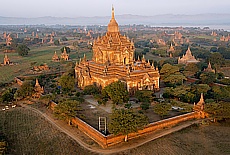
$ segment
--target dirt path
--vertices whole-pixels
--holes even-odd
[[[192,124],[200,122],[200,120],[190,121],[184,122],[184,123],[174,127],[168,129],[160,130],[154,133],[150,134],[147,135],[147,136],[135,139],[125,143],[119,144],[116,146],[111,147],[106,149],[98,148],[99,147],[89,145],[86,143],[80,138],[79,139],[79,134],[77,133],[72,132],[66,125],[62,125],[56,120],[47,114],[40,111],[39,110],[24,104],[21,104],[22,107],[29,109],[41,115],[48,121],[53,125],[59,129],[60,131],[65,133],[70,137],[77,141],[79,144],[80,145],[90,151],[93,152],[101,154],[112,154],[128,150],[138,147],[146,143],[156,139],[172,133],[180,130],[187,127],[192,125]]]

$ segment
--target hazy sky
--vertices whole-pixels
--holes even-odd
[[[212,13],[230,13],[230,0],[35,0],[0,0],[1,3],[0,16],[13,17],[40,17],[45,16],[64,17],[68,17],[91,16],[89,17],[98,16],[110,16],[112,3],[115,8],[115,14],[118,15],[124,14],[143,15],[173,14],[189,14]]]

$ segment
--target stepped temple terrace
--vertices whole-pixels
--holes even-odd
[[[120,34],[118,24],[115,19],[114,12],[114,8],[112,8],[112,16],[107,28],[107,31],[105,35],[94,40],[93,47],[93,55],[92,60],[86,60],[86,57],[85,57],[76,63],[75,71],[78,84],[79,88],[83,88],[88,85],[96,84],[102,88],[108,85],[113,82],[120,80],[127,84],[127,90],[131,92],[138,90],[155,90],[159,89],[159,77],[160,77],[158,69],[153,66],[149,61],[146,61],[144,57],[140,60],[141,59],[135,60],[134,57],[134,52],[135,50],[133,41],[127,37]]]

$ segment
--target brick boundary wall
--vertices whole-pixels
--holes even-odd
[[[112,146],[122,142],[124,142],[125,135],[110,135],[106,136],[101,133],[97,130],[85,122],[80,119],[76,117],[77,118],[72,119],[72,124],[78,127],[78,129],[85,133],[85,134],[91,138],[101,146],[101,147],[106,148],[110,146]],[[133,139],[139,137],[145,136],[148,134],[167,127],[171,127],[176,125],[179,123],[189,120],[193,119],[197,119],[201,118],[201,114],[198,112],[192,112],[190,113],[189,113],[181,115],[167,119],[152,123],[148,125],[143,129],[135,133],[130,133],[128,136],[128,140]],[[52,111],[57,104],[56,103],[52,101],[50,104]]]

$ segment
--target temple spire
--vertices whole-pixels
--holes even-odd
[[[116,18],[115,17],[114,12],[114,8],[112,4],[112,19]]]

